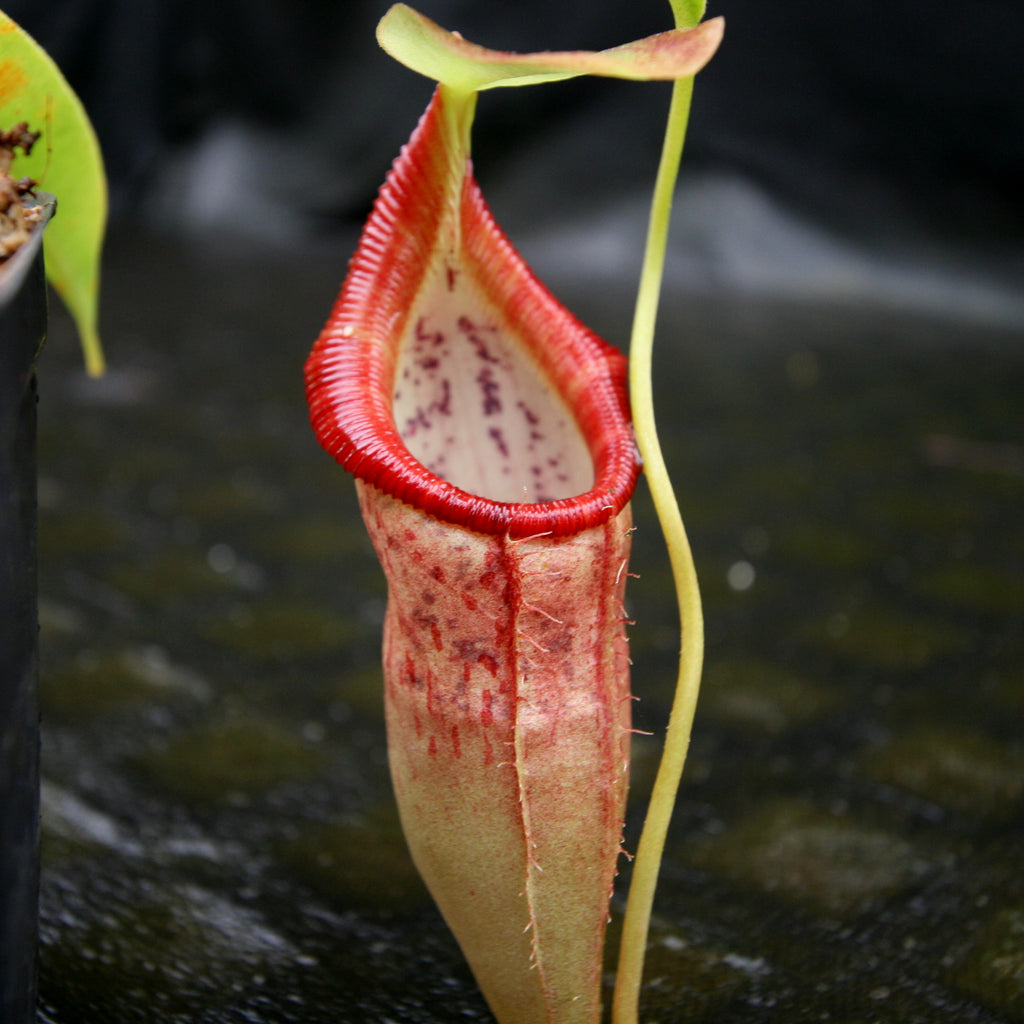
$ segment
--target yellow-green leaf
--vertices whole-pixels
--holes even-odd
[[[473,92],[500,86],[514,86],[561,80],[587,74],[634,80],[672,80],[693,76],[710,60],[722,38],[725,22],[719,17],[685,30],[676,29],[603,51],[554,51],[526,54],[492,50],[467,41],[458,34],[446,30],[404,4],[394,4],[382,18],[377,28],[377,39],[383,49],[406,66],[459,92]]]
[[[89,374],[103,373],[104,361],[98,333],[98,303],[101,251],[107,216],[106,178],[99,144],[82,104],[52,59],[22,28],[0,10],[0,127],[6,128],[23,121],[42,135],[29,156],[18,154],[14,166],[17,175],[32,177],[45,190],[57,196],[57,215],[45,232],[46,274],[74,318],[80,337]]]

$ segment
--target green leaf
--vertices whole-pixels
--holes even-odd
[[[693,76],[710,60],[721,40],[724,28],[723,18],[715,18],[689,29],[668,31],[604,51],[555,51],[525,54],[493,50],[469,42],[456,33],[449,32],[404,4],[396,4],[389,9],[378,25],[377,40],[385,51],[408,67],[459,92],[469,93],[500,86],[515,86],[561,80],[587,74],[634,80],[672,80]]]
[[[107,185],[100,147],[85,109],[50,56],[22,29],[0,10],[0,127],[6,128],[23,121],[42,135],[29,156],[17,155],[14,165],[16,175],[34,178],[41,188],[57,196],[57,214],[44,235],[47,276],[71,313],[79,332],[88,373],[99,376],[104,370],[104,360],[98,333],[98,304],[101,251],[107,216]]]

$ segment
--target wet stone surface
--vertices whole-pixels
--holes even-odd
[[[360,523],[351,484],[316,445],[306,420],[300,366],[334,296],[348,253],[200,254],[154,239],[112,240],[103,299],[111,375],[98,383],[83,379],[69,326],[58,308],[40,369],[40,592],[43,743],[42,1019],[52,1024],[360,1022],[407,1024],[490,1019],[466,967],[411,867],[389,793],[378,661],[384,582]],[[1024,880],[1019,867],[1024,811],[1024,336],[889,314],[667,297],[657,361],[661,432],[691,534],[707,604],[707,678],[655,909],[641,1018],[647,1024],[1024,1022]],[[638,728],[661,733],[669,703],[677,633],[665,557],[641,486],[629,607]],[[609,338],[622,338],[632,298],[565,293],[566,302]],[[657,737],[637,736],[627,846],[634,846],[657,755]],[[629,866],[624,864],[610,934],[615,938]]]

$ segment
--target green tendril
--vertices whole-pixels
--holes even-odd
[[[703,615],[698,582],[687,534],[659,444],[654,415],[652,384],[652,353],[660,289],[662,283],[672,202],[689,116],[693,84],[692,77],[675,81],[653,199],[631,338],[629,387],[635,433],[653,503],[668,549],[680,614],[681,641],[678,677],[663,752],[635,859],[624,920],[612,1010],[612,1024],[637,1024],[638,1004],[651,913],[667,832],[687,754],[701,676],[704,650]],[[672,2],[677,24],[681,27],[692,17],[700,19],[703,4]]]

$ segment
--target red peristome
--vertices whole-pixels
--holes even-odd
[[[388,494],[444,520],[487,534],[565,536],[609,520],[627,504],[640,469],[628,413],[625,359],[566,310],[536,278],[492,218],[454,133],[443,89],[439,89],[382,187],[336,304],[306,363],[306,384],[311,420],[320,443],[345,469]],[[416,326],[409,320],[438,273],[446,274],[450,290],[458,275],[470,275],[476,291],[500,313],[502,323],[570,411],[591,455],[594,480],[589,490],[552,500],[500,501],[460,488],[433,472],[411,453],[395,422],[396,364],[401,343]]]

